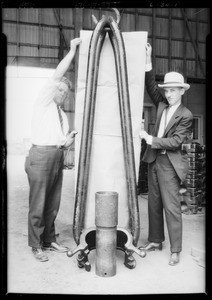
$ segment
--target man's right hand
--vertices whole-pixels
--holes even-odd
[[[76,51],[76,49],[78,45],[82,42],[81,38],[76,38],[70,41],[70,49],[74,54]]]
[[[67,140],[65,144],[64,145],[65,148],[67,148],[71,146],[74,141],[75,136],[78,132],[75,130],[72,131],[66,135]]]
[[[70,138],[74,138],[76,134],[77,134],[79,133],[75,130],[71,131],[69,134]]]

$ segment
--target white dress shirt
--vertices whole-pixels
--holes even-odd
[[[172,116],[181,103],[177,103],[177,104],[170,106],[165,109],[164,110],[162,114],[161,120],[160,123],[158,132],[157,137],[162,137],[164,135],[165,129],[167,126]]]
[[[148,63],[150,64],[146,64],[145,67],[145,72],[151,71],[152,69],[152,63]]]
[[[54,80],[50,78],[45,85],[41,90],[35,102],[33,116],[32,120],[31,135],[31,140],[32,144],[46,146],[51,145],[55,145],[60,146],[65,144],[67,139],[66,138],[66,134],[68,133],[69,129],[68,119],[65,113],[61,110],[63,121],[63,133],[62,130],[56,103],[53,100],[57,87]]]

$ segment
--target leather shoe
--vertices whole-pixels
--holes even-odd
[[[32,251],[35,258],[39,261],[44,262],[49,260],[48,258],[44,253],[41,248],[32,248]]]
[[[48,250],[55,251],[61,253],[68,252],[69,250],[69,248],[59,244],[55,242],[51,242],[53,243],[45,243],[43,244],[43,248],[44,250]]]
[[[179,256],[180,254],[176,252],[175,253],[171,253],[170,260],[169,259],[169,264],[170,266],[174,266],[178,264],[179,262]]]
[[[150,242],[143,246],[140,246],[138,249],[145,251],[149,251],[162,250],[162,243],[156,243]]]

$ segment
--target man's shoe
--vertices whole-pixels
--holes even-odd
[[[35,258],[39,261],[44,262],[49,260],[48,258],[43,252],[41,248],[32,248],[32,251]]]
[[[143,246],[140,246],[138,249],[145,251],[149,251],[162,250],[162,243],[156,243],[150,242]]]
[[[179,257],[180,253],[179,255],[179,252],[174,252],[176,253],[171,253],[170,260],[169,259],[169,264],[170,266],[174,266],[178,264],[180,260]]]
[[[55,251],[61,253],[68,252],[69,250],[69,248],[59,244],[55,242],[51,242],[53,243],[45,243],[43,244],[43,248],[44,250],[48,250]]]

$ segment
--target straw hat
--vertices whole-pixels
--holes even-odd
[[[171,87],[181,87],[187,90],[190,88],[190,85],[184,82],[184,78],[180,73],[176,72],[168,72],[170,73],[166,73],[164,79],[164,83],[162,84],[158,84],[158,86],[162,88]]]

